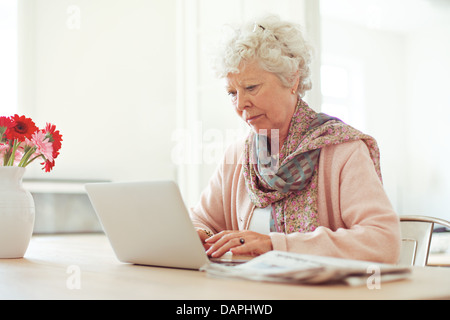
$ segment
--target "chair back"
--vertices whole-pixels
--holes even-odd
[[[426,266],[428,258],[434,224],[439,224],[450,228],[450,223],[444,220],[432,217],[424,216],[400,216],[401,234],[401,240],[402,238],[400,258],[398,264],[416,266]]]

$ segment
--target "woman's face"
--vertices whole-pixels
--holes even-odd
[[[239,73],[231,73],[226,77],[227,89],[237,113],[256,133],[261,133],[260,129],[266,129],[270,139],[272,129],[279,129],[278,135],[283,142],[287,136],[291,119],[296,107],[297,99],[296,90],[294,94],[292,90],[297,87],[297,84],[291,88],[283,86],[281,81],[276,75],[261,68],[256,61],[249,63],[241,64]]]

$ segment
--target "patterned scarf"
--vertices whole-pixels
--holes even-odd
[[[291,121],[288,136],[280,150],[279,154],[271,154],[271,150],[277,153],[278,147],[273,143],[276,137],[272,137],[270,146],[265,135],[251,132],[246,140],[243,169],[244,176],[251,200],[256,207],[264,208],[271,204],[272,209],[271,222],[271,232],[282,232],[286,233],[314,231],[320,224],[317,209],[317,198],[318,164],[321,148],[350,141],[361,140],[367,145],[377,173],[381,181],[381,174],[379,162],[379,151],[376,141],[371,137],[347,125],[338,119],[322,113],[316,113],[300,97],[297,106]]]

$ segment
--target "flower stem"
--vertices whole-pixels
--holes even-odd
[[[28,160],[34,152],[35,152],[36,148],[30,148],[22,158],[18,165],[20,167],[25,167],[32,161],[38,157],[33,158],[32,160],[28,162]]]
[[[25,167],[29,165],[31,163],[36,159],[42,156],[41,154],[40,154],[36,156],[31,159],[24,164],[23,167]]]
[[[6,166],[12,166],[14,165],[15,155],[17,149],[20,143],[17,139],[15,140],[14,141],[12,151],[10,157]]]

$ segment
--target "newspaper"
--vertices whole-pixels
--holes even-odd
[[[275,282],[282,282],[302,284],[342,283],[352,286],[358,286],[368,284],[368,281],[382,282],[398,280],[408,278],[411,273],[411,268],[407,266],[392,265],[355,260],[301,254],[276,251],[270,251],[266,253],[242,264],[236,265],[210,264],[204,268],[208,275],[215,277],[223,277],[245,279],[258,281]]]

